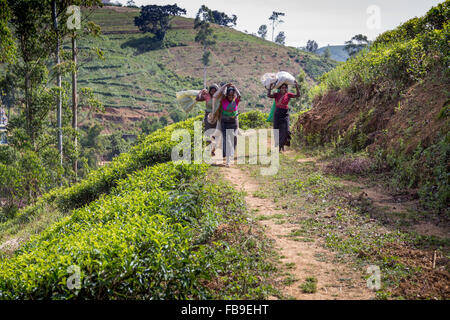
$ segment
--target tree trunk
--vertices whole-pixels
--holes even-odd
[[[58,94],[57,103],[57,116],[58,138],[58,149],[60,157],[60,164],[62,167],[63,161],[63,155],[62,132],[62,107],[61,86],[62,88],[61,82],[62,82],[61,78],[61,74],[59,70],[60,60],[60,35],[59,35],[57,18],[56,9],[56,0],[52,0],[52,17],[55,31],[56,35],[57,44],[55,54],[56,54],[57,74],[57,87],[60,89]],[[61,182],[62,185],[62,179]]]
[[[206,90],[207,86],[207,78],[206,80],[207,72],[207,66],[205,62],[204,63],[204,87]],[[204,46],[204,56],[205,56],[207,48],[206,43]]]
[[[274,34],[275,24],[273,20],[272,25],[272,42],[274,42]]]
[[[207,67],[205,64],[204,69],[204,88],[207,88]]]
[[[28,69],[27,68],[24,81],[25,87],[25,103],[26,123],[26,129],[29,136],[32,141],[33,146],[34,144],[34,140],[32,139],[31,124],[30,100],[30,82]]]
[[[77,181],[77,167],[78,163],[77,132],[78,123],[77,116],[78,101],[77,94],[77,53],[75,32],[72,37],[72,56],[74,65],[74,69],[72,75],[72,111],[73,115],[72,120],[72,126],[75,132],[74,144],[75,152],[75,157],[73,165],[73,169],[75,173],[75,181]]]

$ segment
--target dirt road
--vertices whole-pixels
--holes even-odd
[[[323,249],[319,243],[320,239],[305,239],[305,241],[299,241],[298,237],[290,237],[296,226],[287,222],[279,224],[280,218],[276,222],[274,219],[260,220],[263,216],[274,216],[281,218],[289,213],[279,209],[272,200],[255,197],[254,193],[258,191],[260,187],[256,181],[236,165],[220,168],[224,176],[238,189],[246,192],[245,198],[250,212],[254,212],[254,219],[258,220],[265,228],[267,236],[273,240],[275,247],[279,252],[285,272],[282,279],[277,279],[280,284],[280,290],[286,298],[301,299],[374,299],[374,293],[368,289],[362,274],[352,266],[332,261],[334,254],[327,250]],[[301,287],[308,278],[317,280],[317,289],[312,293],[305,293],[305,287]]]

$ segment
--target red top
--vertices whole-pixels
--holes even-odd
[[[288,109],[288,104],[291,98],[295,97],[296,95],[293,93],[287,92],[289,93],[284,94],[282,97],[280,93],[276,93],[275,92],[274,97],[276,101],[276,108],[287,109]]]

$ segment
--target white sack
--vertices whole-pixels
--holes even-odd
[[[274,88],[277,89],[283,85],[284,84],[290,85],[294,85],[296,80],[295,81],[295,77],[289,73],[284,71],[280,72],[279,71],[276,75],[277,80],[276,84]]]
[[[261,77],[261,81],[263,85],[264,85],[266,89],[269,89],[271,84],[273,84],[277,82],[277,77],[275,73],[266,73]]]

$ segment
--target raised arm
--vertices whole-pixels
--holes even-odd
[[[205,101],[204,93],[208,92],[205,90],[207,89],[202,89],[196,97],[196,101],[202,102],[200,101]]]
[[[237,87],[235,86],[233,86],[235,90],[236,96],[239,100],[241,99],[241,95]]]
[[[268,90],[267,95],[268,98],[275,98],[275,97],[271,92],[274,84],[271,84]]]
[[[223,86],[214,94],[214,98],[218,98],[225,93],[226,89],[232,84],[229,83]]]

